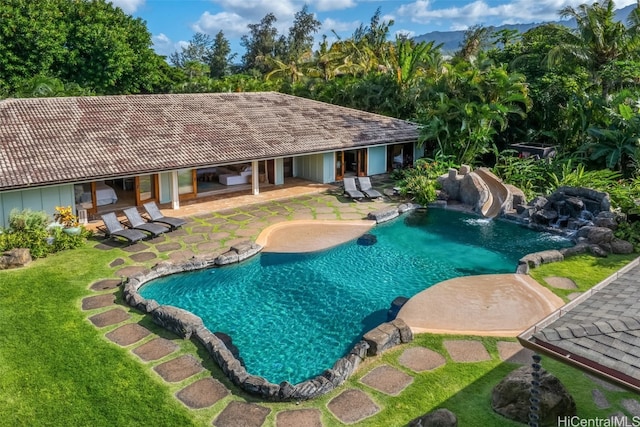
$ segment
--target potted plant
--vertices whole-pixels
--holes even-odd
[[[60,206],[55,207],[56,212],[54,215],[54,220],[63,226],[63,232],[74,235],[81,233],[81,228],[79,224],[77,216],[73,212],[71,206],[64,207]]]

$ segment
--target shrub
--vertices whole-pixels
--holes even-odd
[[[90,236],[91,232],[82,227],[81,233],[77,235],[69,235],[63,232],[60,226],[50,226],[51,219],[46,212],[40,211],[32,211],[28,209],[20,211],[13,209],[9,217],[9,228],[0,232],[0,250],[4,251],[16,248],[28,248],[33,258],[40,258],[45,257],[49,254],[57,251],[76,248],[84,244],[86,238]]]
[[[400,169],[394,172],[391,176],[396,182],[396,186],[400,187],[400,194],[406,196],[410,195],[414,197],[415,201],[420,204],[425,205],[436,199],[436,191],[438,187],[437,178],[447,172],[449,168],[454,167],[451,163],[445,160],[440,161],[432,159],[417,159],[415,167],[411,168]]]
[[[45,211],[32,211],[29,209],[21,210],[14,209],[10,212],[9,219],[9,224],[10,230],[15,231],[45,230],[50,220],[50,218]]]

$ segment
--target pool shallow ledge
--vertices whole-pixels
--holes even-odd
[[[377,224],[375,220],[293,220],[279,223],[269,226],[260,233],[255,242],[263,248],[263,252],[293,253],[310,252],[325,250],[356,239],[366,233]]]
[[[416,333],[456,334],[490,336],[516,336],[565,304],[561,298],[526,274],[496,274],[460,277],[441,282],[415,295],[406,302],[396,316],[401,319]]]

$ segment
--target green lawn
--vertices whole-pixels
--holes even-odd
[[[117,255],[126,258],[117,248],[106,251],[94,250],[92,242],[85,248],[56,254],[34,262],[27,268],[0,272],[0,426],[137,426],[142,425],[165,426],[209,425],[228,400],[248,397],[229,384],[200,346],[188,341],[181,342],[182,351],[192,352],[203,358],[208,371],[203,374],[222,379],[234,393],[212,408],[195,411],[186,409],[173,395],[179,387],[161,382],[149,365],[105,339],[104,332],[90,323],[81,308],[81,298],[93,294],[87,287],[98,279],[113,277],[113,271],[108,265]],[[390,350],[380,357],[367,360],[345,386],[364,389],[383,411],[356,425],[369,426],[402,426],[415,417],[438,407],[446,407],[458,415],[461,426],[515,426],[492,412],[489,403],[490,390],[516,365],[499,362],[494,338],[466,337],[481,340],[492,356],[490,361],[470,364],[450,362],[431,372],[416,374],[399,365],[398,358],[406,346]],[[595,409],[591,399],[592,382],[582,373],[553,360],[544,360],[543,365],[562,380],[577,399],[580,416],[605,416],[620,409],[619,400],[638,397],[632,393],[602,390],[614,407],[604,411]],[[369,370],[382,364],[389,364],[414,376],[414,382],[398,396],[386,396],[358,382]],[[326,426],[340,425],[326,408],[326,403],[342,391],[343,388],[313,401],[299,404],[259,402],[272,410],[265,425],[274,426],[277,412],[282,409],[319,408]],[[564,273],[581,272],[591,263],[586,278],[597,282],[594,271],[602,271],[602,278],[611,273],[602,267],[607,261],[585,258],[577,266],[565,267]],[[448,357],[441,344],[444,339],[460,338],[424,334],[408,345],[426,346]],[[153,325],[139,313],[132,312],[135,320],[153,329]],[[546,268],[561,267],[563,263],[535,270],[534,274],[553,275]],[[613,263],[608,268],[617,269],[620,265]],[[573,278],[583,287],[583,279]]]

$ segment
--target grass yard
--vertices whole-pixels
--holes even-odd
[[[152,370],[129,351],[108,341],[101,330],[92,325],[81,308],[81,299],[91,294],[87,286],[99,279],[113,277],[109,263],[124,253],[116,249],[105,251],[94,250],[91,241],[85,248],[55,254],[19,270],[0,271],[0,426],[184,426],[195,425],[210,426],[217,413],[232,399],[251,399],[223,378],[221,371],[207,357],[199,345],[186,341],[180,347],[204,359],[205,372],[223,381],[233,394],[212,407],[201,410],[189,410],[173,396],[179,386],[162,382]],[[460,426],[517,426],[494,413],[490,406],[490,391],[506,374],[519,365],[500,362],[495,338],[459,337],[422,334],[410,344],[393,349],[379,357],[366,360],[356,374],[340,389],[316,400],[299,404],[256,402],[271,409],[265,425],[275,426],[276,412],[287,409],[318,408],[325,426],[341,425],[326,407],[327,403],[345,389],[352,387],[364,390],[382,410],[354,426],[402,426],[415,417],[440,407],[448,408],[457,414]],[[593,382],[580,371],[549,359],[543,359],[543,366],[561,379],[576,399],[580,417],[604,417],[621,409],[620,400],[639,397],[631,392],[600,389],[613,406],[606,410],[597,409],[592,400]],[[625,264],[631,257],[613,257],[602,259],[580,256],[561,263],[546,265],[531,272],[535,278],[559,275],[573,278],[581,289],[587,289]],[[365,385],[359,380],[372,369],[385,363],[413,376],[413,381],[399,396],[388,396]],[[397,359],[407,346],[424,346],[441,353],[448,359],[446,365],[429,372],[415,373],[399,364]],[[480,340],[492,356],[490,361],[472,363],[454,363],[443,348],[443,340],[460,338]],[[152,329],[153,325],[143,315],[134,313],[133,319]]]

